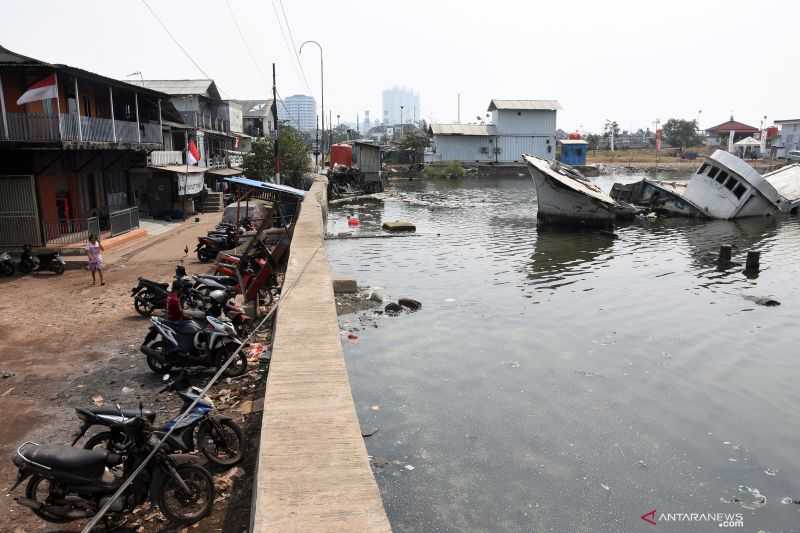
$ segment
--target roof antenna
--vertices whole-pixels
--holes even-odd
[[[142,72],[141,71],[137,71],[127,75],[126,78],[132,77],[137,75],[140,77],[140,81],[144,81],[143,78]]]

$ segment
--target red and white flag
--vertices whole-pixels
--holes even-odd
[[[188,144],[187,155],[187,164],[196,165],[201,158],[200,153],[198,149],[194,140],[190,139]]]
[[[57,98],[57,87],[55,74],[51,74],[51,75],[33,84],[21,95],[17,101],[17,105],[21,105],[36,101],[48,99]]]

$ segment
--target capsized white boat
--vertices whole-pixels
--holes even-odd
[[[800,165],[790,165],[763,176],[743,160],[723,150],[717,150],[708,156],[686,183],[645,179],[635,184],[615,184],[610,195],[618,200],[624,200],[671,214],[719,219],[730,219],[757,216],[765,216],[787,213],[800,207]]]
[[[537,191],[538,216],[539,222],[559,224],[595,226],[605,227],[611,226],[617,217],[632,216],[637,212],[633,207],[616,201],[571,166],[529,155],[523,154]]]
[[[788,211],[784,206],[785,200],[778,192],[761,174],[740,158],[724,150],[717,150],[706,158],[696,172],[690,178],[687,189],[683,196],[688,201],[699,208],[707,217],[718,219],[729,219],[756,216],[772,215]]]

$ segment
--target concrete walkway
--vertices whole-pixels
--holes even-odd
[[[372,473],[354,405],[340,340],[331,278],[323,242],[323,218],[326,184],[325,179],[316,181],[304,200],[294,233],[283,291],[293,287],[278,312],[272,357],[268,379],[253,503],[253,531],[257,533],[274,532],[356,532],[363,533],[391,531],[378,488]]]

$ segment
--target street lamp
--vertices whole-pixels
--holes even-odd
[[[321,86],[321,103],[322,125],[322,133],[323,145],[324,143],[325,132],[324,111],[324,80],[323,57],[323,50],[321,45],[317,41],[311,40],[307,40],[300,45],[299,54],[301,54],[304,45],[310,43],[315,45],[319,48],[320,54],[320,64]],[[323,156],[323,164],[324,162],[324,155]],[[322,150],[323,154],[324,154],[324,150]]]
[[[400,121],[400,126],[401,130],[400,135],[402,139],[403,133],[403,115],[404,105],[401,105],[400,108],[401,113],[400,116],[401,120]]]

